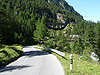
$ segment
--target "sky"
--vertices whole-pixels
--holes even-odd
[[[82,15],[85,20],[87,20],[95,22],[100,21],[100,0],[66,0],[69,5],[73,6],[74,9],[81,15]]]

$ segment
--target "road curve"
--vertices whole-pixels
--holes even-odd
[[[60,63],[57,58],[53,55],[43,51],[39,50],[41,49],[36,49],[32,47],[34,46],[27,46],[23,48],[23,50],[24,52],[22,57],[21,57],[17,60],[8,65],[2,69],[0,69],[0,75],[65,75],[62,67]]]

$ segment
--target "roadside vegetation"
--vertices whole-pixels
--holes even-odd
[[[55,53],[48,50],[42,49],[44,51],[51,53],[56,56],[61,63],[64,69],[65,75],[99,75],[100,73],[100,62],[96,62],[92,60],[91,59],[90,57],[82,56],[77,54],[73,54],[73,69],[74,70],[70,71],[70,53],[66,52],[63,53],[65,53],[65,57],[63,57]]]
[[[54,54],[58,58],[62,65],[63,67],[65,72],[65,75],[99,75],[100,74],[100,63],[99,62],[94,62],[95,61],[89,60],[89,61],[84,60],[84,56],[80,56],[81,55],[73,54],[73,70],[72,71],[70,71],[70,58],[69,57],[70,57],[70,53],[65,52],[66,54],[65,58],[67,58],[65,59],[55,53],[51,53]],[[66,60],[67,59],[67,60]]]
[[[95,23],[93,22],[84,20],[81,15],[74,11],[72,7],[68,6],[67,2],[65,2],[65,0],[49,0],[52,2],[50,3],[46,0],[4,0],[0,0],[0,44],[4,44],[6,45],[0,45],[0,66],[1,66],[5,65],[19,57],[22,53],[22,47],[13,45],[14,46],[7,46],[6,44],[11,45],[12,44],[19,44],[24,45],[37,44],[41,45],[41,43],[44,47],[53,48],[66,53],[67,57],[65,58],[69,58],[69,54],[73,53],[75,58],[74,65],[77,60],[77,63],[75,64],[79,64],[80,67],[79,69],[76,65],[75,67],[73,71],[74,72],[69,72],[69,70],[66,70],[68,68],[67,64],[68,65],[69,60],[65,60],[58,56],[64,67],[67,75],[75,74],[78,75],[84,75],[84,73],[89,75],[94,74],[92,75],[100,74],[97,67],[100,69],[100,65],[95,67],[95,65],[99,65],[97,63],[93,62],[92,63],[90,58],[91,52],[94,52],[98,57],[100,61],[100,22]],[[57,14],[60,13],[63,17],[63,19],[65,19],[69,21],[70,22],[64,29],[58,30],[50,29],[47,27],[47,23],[51,23],[51,22],[55,23],[59,23],[59,19],[57,19]],[[64,1],[65,8],[64,10],[61,6],[60,7],[58,1]],[[79,62],[78,59],[81,55],[82,57]],[[81,64],[83,65],[80,66],[80,63]],[[65,62],[64,64],[62,63]],[[89,70],[88,68],[89,66]]]
[[[9,0],[1,0],[0,3],[0,44],[20,44],[24,45],[37,44],[42,44],[46,47],[50,48],[54,48],[60,51],[73,53],[83,55],[88,55],[92,53],[90,52],[93,52],[98,55],[99,60],[100,58],[100,22],[95,23],[90,21],[85,21],[82,17],[82,16],[77,13],[74,12],[76,11],[70,11],[71,7],[70,7],[66,5],[64,6],[69,8],[67,10],[67,8],[65,9],[61,8],[58,3],[59,3],[58,0],[55,1],[54,0],[50,0],[51,3],[47,2],[47,0],[40,1],[40,0],[19,0],[18,1],[14,0],[13,1]],[[56,31],[58,30],[53,29],[49,29],[47,25],[49,25],[46,23],[51,23],[51,22],[55,23],[59,23],[59,19],[57,18],[58,12],[64,18],[62,19],[66,19],[66,23],[67,21],[71,22],[63,29]],[[59,0],[60,1],[64,1],[65,5],[66,4],[68,3],[63,0]],[[70,41],[73,40],[72,44],[69,42],[67,41]],[[79,37],[74,37],[74,36],[78,36]]]
[[[23,51],[22,50],[22,46],[16,45],[8,46],[10,45],[1,45],[0,43],[0,68],[6,65],[15,60],[22,55]]]

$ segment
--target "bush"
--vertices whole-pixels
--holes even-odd
[[[76,41],[75,39],[73,43],[71,43],[70,47],[71,45],[72,53],[81,54],[82,55],[83,54],[84,46],[82,42],[82,39],[80,38],[79,37]]]
[[[66,52],[70,52],[71,51],[70,46],[71,45],[67,42],[62,40],[60,40],[55,44],[57,45],[56,49],[60,51]]]
[[[52,39],[48,39],[48,40],[44,42],[44,46],[48,48],[55,48],[56,46],[56,45],[53,41]]]
[[[91,55],[91,51],[88,47],[88,49],[84,49],[83,53],[82,57],[83,55],[82,59],[85,60],[92,60],[90,56]]]

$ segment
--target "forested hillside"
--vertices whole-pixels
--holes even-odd
[[[75,53],[82,55],[86,55],[88,58],[88,55],[86,54],[90,54],[92,51],[95,52],[100,58],[100,22],[96,23],[85,21],[81,15],[77,12],[76,12],[72,6],[68,5],[68,3],[64,0],[0,0],[0,43],[3,44],[21,44],[25,45],[42,43],[43,44],[47,47],[55,48],[59,50],[68,52]],[[57,17],[58,13],[60,13],[63,18],[67,20],[68,20],[69,24],[68,23],[65,29],[57,31],[50,29],[47,28],[47,23],[51,22],[55,23],[59,23],[60,22]],[[67,42],[67,40],[75,40],[71,43]],[[73,36],[74,35],[75,35],[79,36],[74,38],[69,36]],[[88,53],[86,53],[87,51]]]
[[[5,12],[3,8],[0,8],[0,42],[5,44],[12,43],[10,44],[14,43],[14,31],[16,31],[15,28],[17,25],[14,25],[14,22],[12,21],[10,16],[9,16],[5,13],[6,11]],[[9,40],[8,41],[8,39],[9,39]]]
[[[10,44],[14,43],[23,44],[29,44],[33,43],[35,35],[37,39],[37,36],[39,37],[37,40],[44,37],[43,33],[42,33],[41,32],[41,31],[43,28],[40,29],[40,32],[34,31],[39,29],[38,28],[38,25],[42,24],[40,25],[42,26],[39,26],[40,27],[44,27],[42,25],[43,25],[45,26],[46,22],[55,22],[57,21],[56,14],[59,13],[66,14],[65,18],[70,18],[70,20],[74,19],[78,20],[78,18],[79,18],[83,19],[82,18],[81,16],[78,16],[74,14],[72,14],[73,13],[69,11],[71,10],[62,10],[64,9],[59,6],[56,6],[56,5],[58,1],[57,1],[53,3],[48,3],[48,2],[44,0],[45,1],[37,0],[22,0],[24,1],[20,0],[0,0],[0,5],[2,6],[0,6],[2,10],[0,10],[1,14],[0,16],[2,20],[0,21],[3,22],[3,24],[2,23],[0,25],[3,26],[3,25],[4,24],[9,25],[10,22],[10,24],[10,26],[14,28],[10,28],[10,32],[9,30],[6,30],[7,29],[9,28],[5,27],[6,28],[5,30],[8,32],[9,31],[10,33],[9,34],[5,32],[4,34],[3,32],[4,28],[2,28],[0,27],[2,31],[1,30],[1,35],[0,40],[1,38],[1,43]],[[2,21],[6,21],[6,23],[8,19],[9,23],[7,23],[7,24],[4,22]],[[38,36],[38,32],[39,33],[40,33],[42,34],[39,34],[40,36]],[[7,37],[5,36],[10,35]],[[76,11],[72,12],[74,13]],[[4,20],[2,19],[3,17],[4,19]],[[5,18],[8,17],[10,18]],[[11,41],[13,42],[8,42]],[[43,21],[45,22],[42,22]]]

